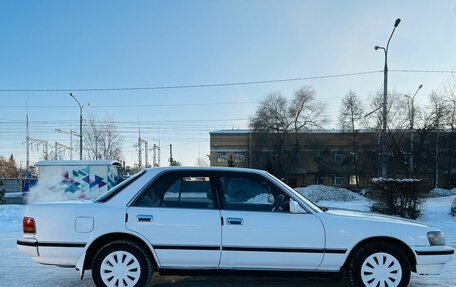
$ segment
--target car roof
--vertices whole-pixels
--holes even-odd
[[[147,168],[146,170],[150,171],[151,172],[172,171],[183,171],[187,170],[198,171],[207,171],[228,172],[240,172],[244,173],[263,174],[267,173],[267,172],[263,170],[247,168],[231,167],[209,167],[189,166],[171,166],[167,167],[159,167]]]

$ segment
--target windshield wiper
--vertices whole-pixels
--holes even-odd
[[[329,208],[323,206],[319,206],[320,209],[325,212],[329,210]]]

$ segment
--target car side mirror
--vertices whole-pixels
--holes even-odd
[[[306,213],[306,212],[297,202],[292,199],[290,199],[290,203],[289,204],[290,208],[290,212],[294,214],[299,214]]]

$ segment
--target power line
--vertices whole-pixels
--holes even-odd
[[[180,103],[158,104],[148,104],[114,105],[91,105],[90,108],[136,108],[157,107],[165,107],[188,106],[202,106],[223,105],[227,105],[250,104],[256,104],[260,102],[254,101],[244,101],[242,102],[223,102],[201,103]],[[21,105],[11,105],[9,106],[0,106],[0,108],[9,108],[7,109],[16,108],[60,108],[66,108],[73,109],[76,107],[73,105],[57,105],[53,106],[49,105],[36,105],[32,106],[28,105],[29,106]]]
[[[433,73],[448,74],[452,74],[456,72],[456,71],[450,70],[427,70],[409,69],[390,69],[387,71],[393,72],[412,73]]]
[[[233,82],[223,83],[206,84],[184,85],[155,86],[147,87],[129,87],[107,88],[75,88],[53,89],[0,89],[0,92],[94,92],[117,91],[131,91],[154,90],[179,89],[196,88],[221,87],[228,86],[235,86],[246,85],[263,84],[283,82],[303,81],[306,80],[323,79],[363,75],[379,73],[383,72],[383,70],[376,70],[374,71],[370,71],[347,73],[313,76],[293,78],[252,81]]]
[[[155,86],[145,87],[128,87],[106,88],[79,88],[47,89],[0,89],[0,92],[95,92],[118,91],[133,91],[156,90],[177,89],[200,88],[234,86],[247,85],[262,84],[286,82],[334,78],[382,73],[384,70],[375,70],[373,71],[369,71],[346,73],[323,75],[292,78],[266,80],[233,82],[220,83],[206,84],[184,85]],[[391,69],[390,72],[413,73],[429,73],[452,74],[456,72],[452,70],[430,70],[408,69]]]
[[[153,124],[174,123],[178,123],[201,122],[215,122],[234,121],[238,121],[247,120],[247,118],[227,118],[223,119],[190,119],[172,120],[168,120],[146,121],[141,121],[141,124]],[[78,123],[74,120],[51,120],[53,121],[45,120],[31,121],[31,123],[48,124],[56,125],[59,124],[65,124]],[[109,121],[110,123],[117,124],[133,124],[138,122],[132,121]],[[9,122],[10,120],[0,122],[1,123],[14,124],[23,123],[27,122],[24,120],[14,120],[14,122]]]

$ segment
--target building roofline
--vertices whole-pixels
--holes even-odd
[[[260,131],[256,131],[253,129],[227,129],[225,130],[217,130],[209,132],[210,135],[221,134],[243,134],[262,133],[268,133],[275,134],[272,132]],[[299,133],[303,134],[308,133],[310,134],[315,133],[326,133],[328,134],[332,133],[336,134],[343,133],[351,133],[351,131],[349,131],[342,129],[316,129],[312,130],[305,130]],[[376,133],[376,131],[367,129],[360,129],[356,131],[358,132],[365,133]]]
[[[36,166],[79,166],[84,165],[97,166],[116,165],[121,166],[121,162],[114,160],[45,160],[43,161],[39,161],[34,164]]]

